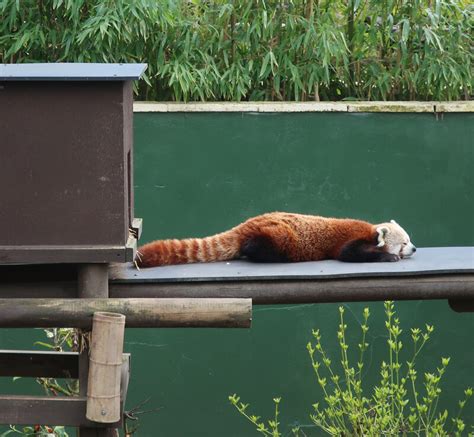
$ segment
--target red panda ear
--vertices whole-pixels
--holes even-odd
[[[380,226],[376,228],[376,230],[378,234],[378,242],[377,247],[383,247],[385,244],[385,237],[389,230],[388,227],[384,226]]]
[[[390,223],[394,224],[398,224],[395,220],[391,219],[393,220],[390,220]]]

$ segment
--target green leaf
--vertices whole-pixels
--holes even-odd
[[[268,52],[265,56],[263,60],[261,70],[260,68],[259,78],[264,78],[267,74],[266,75],[267,69],[267,67],[270,60],[270,53],[272,52]]]
[[[33,344],[45,347],[49,349],[55,349],[55,346],[51,344],[39,341],[37,341]]]
[[[406,18],[404,21],[403,19],[402,30],[402,41],[407,43],[409,35],[410,31],[410,23]]]

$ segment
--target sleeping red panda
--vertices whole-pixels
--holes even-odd
[[[317,216],[277,212],[273,212],[252,218],[228,231],[204,238],[193,238],[181,240],[158,240],[147,244],[139,248],[136,262],[141,267],[148,267],[177,264],[222,261],[243,258],[257,262],[294,262],[333,259],[348,262],[392,262],[411,256],[416,250],[407,233],[394,221],[375,225],[361,220],[329,218]]]

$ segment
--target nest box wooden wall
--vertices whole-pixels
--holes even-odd
[[[129,230],[134,227],[133,194],[133,104],[132,80],[139,78],[147,65],[141,64],[0,64],[0,263],[68,263],[121,262],[131,260],[136,242]]]

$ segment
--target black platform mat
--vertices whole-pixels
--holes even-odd
[[[243,261],[235,261],[211,263],[204,263],[158,267],[138,270],[131,264],[117,264],[112,266],[110,272],[110,281],[115,282],[190,282],[229,281],[242,280],[321,279],[359,277],[382,277],[445,274],[474,273],[474,247],[436,247],[434,248],[419,248],[413,257],[396,262],[382,263],[346,263],[330,260],[326,261],[279,264],[260,264]]]

